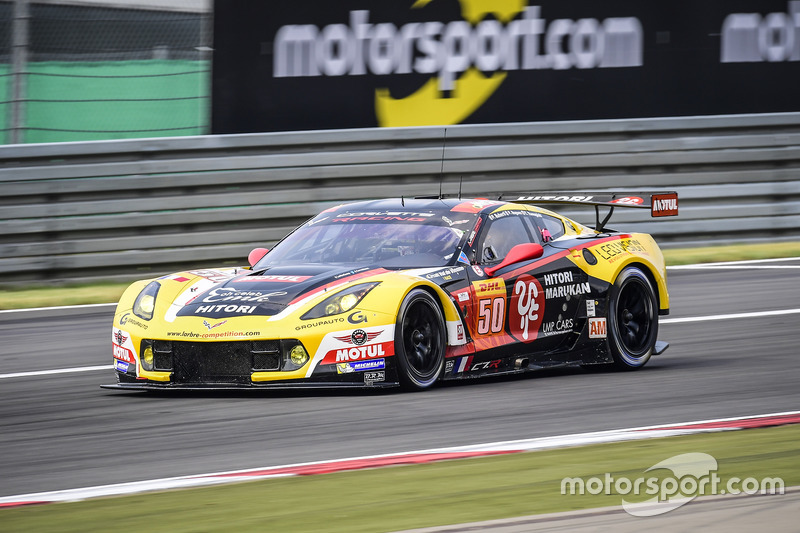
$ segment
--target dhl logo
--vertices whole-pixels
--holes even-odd
[[[495,280],[497,281],[479,282],[475,283],[477,293],[489,292],[496,291],[505,291],[505,284],[500,280]]]

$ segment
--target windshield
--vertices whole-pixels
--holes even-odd
[[[322,264],[373,265],[404,268],[442,266],[448,265],[453,258],[464,235],[464,230],[451,226],[448,222],[438,217],[412,222],[382,221],[326,218],[320,215],[295,231],[274,247],[253,269],[259,269],[282,265],[305,264]]]

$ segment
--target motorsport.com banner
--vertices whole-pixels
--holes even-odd
[[[316,129],[408,126],[778,112],[800,111],[800,0],[548,1],[504,0],[366,0],[275,2],[215,1],[212,103],[212,133],[235,133]]]

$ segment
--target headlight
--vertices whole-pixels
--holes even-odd
[[[309,361],[309,356],[305,349],[301,344],[297,344],[289,350],[288,359],[284,365],[284,370],[290,371],[298,369],[305,365]]]
[[[161,285],[157,282],[150,282],[139,294],[134,302],[133,313],[137,316],[145,320],[152,320],[157,295]]]
[[[302,320],[315,319],[330,316],[346,312],[354,308],[366,295],[371,290],[380,283],[378,282],[371,282],[353,286],[327,298],[313,308],[301,317]]]
[[[144,349],[142,354],[141,361],[142,367],[146,370],[152,371],[154,367],[154,354],[152,346],[153,345],[147,344]]]

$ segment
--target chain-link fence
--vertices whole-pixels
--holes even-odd
[[[0,128],[4,128],[0,133],[0,143],[11,143],[11,128],[16,119],[13,112],[12,91],[15,81],[12,75],[12,22],[13,6],[11,2],[0,2],[0,120]]]
[[[210,11],[143,10],[119,7],[48,4],[16,0],[0,3],[0,124],[3,128],[0,141],[6,144],[75,141],[203,134],[209,131],[211,23]]]

